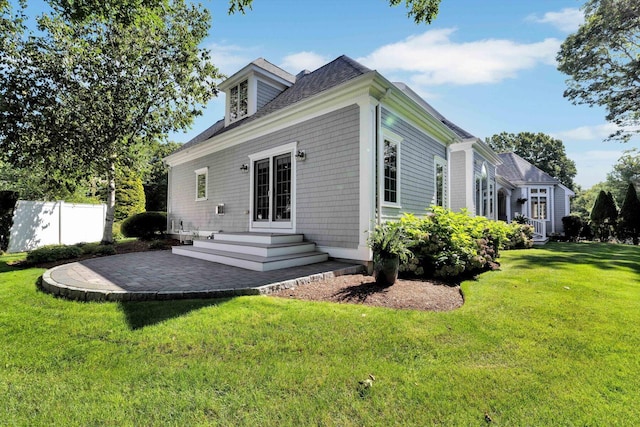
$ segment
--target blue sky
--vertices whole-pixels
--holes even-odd
[[[439,16],[431,25],[417,25],[407,17],[404,6],[390,8],[387,0],[325,0],[321,1],[289,0],[254,0],[253,10],[244,15],[227,15],[227,2],[221,0],[202,3],[212,12],[213,24],[205,46],[212,51],[213,60],[223,73],[230,75],[258,57],[262,57],[295,75],[304,68],[312,70],[341,55],[345,54],[380,72],[391,81],[404,81],[449,119],[480,138],[504,131],[517,133],[522,131],[545,132],[563,140],[569,157],[576,162],[578,169],[576,182],[584,188],[603,180],[623,151],[640,145],[637,137],[629,143],[602,142],[613,128],[604,121],[604,109],[573,105],[563,97],[565,76],[556,69],[555,57],[561,41],[582,22],[581,1],[565,0],[510,1],[502,0],[442,0]],[[170,135],[172,140],[184,143],[224,115],[223,95],[211,103],[189,132]]]
[[[483,138],[502,132],[544,132],[564,141],[568,156],[576,162],[578,171],[575,181],[585,189],[604,179],[624,150],[640,146],[640,138],[636,137],[628,144],[602,141],[614,129],[604,120],[605,110],[574,105],[562,97],[566,77],[556,69],[555,57],[561,43],[582,21],[582,0],[442,0],[439,14],[431,25],[417,25],[407,17],[404,5],[391,8],[387,0],[254,0],[253,9],[246,14],[227,15],[228,0],[204,0],[203,5],[210,10],[213,18],[210,34],[202,46],[211,50],[213,62],[223,73],[230,75],[258,57],[262,57],[294,74],[304,69],[312,70],[344,54],[379,72],[392,81],[404,81],[445,116],[474,135]],[[211,102],[189,130],[170,135],[171,140],[184,143],[224,116],[224,94]],[[42,10],[42,2],[29,1],[29,14],[34,15]]]

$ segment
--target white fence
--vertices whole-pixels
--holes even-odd
[[[39,202],[19,200],[16,206],[12,226],[10,231],[9,244],[7,252],[11,253],[28,251],[42,246],[54,244],[73,244],[81,242],[93,242],[102,240],[107,205],[73,204],[61,201],[55,202]]]

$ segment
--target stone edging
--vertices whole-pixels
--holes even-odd
[[[223,298],[250,295],[267,295],[283,289],[287,289],[320,281],[330,278],[344,275],[357,274],[367,271],[364,266],[352,266],[329,272],[315,274],[295,279],[278,282],[257,287],[253,287],[233,289],[220,289],[189,291],[138,291],[134,292],[86,289],[63,284],[58,282],[51,277],[51,273],[64,265],[47,270],[39,279],[37,285],[43,291],[69,300],[86,301],[105,301],[110,302],[133,301],[160,301],[184,299],[194,299]]]

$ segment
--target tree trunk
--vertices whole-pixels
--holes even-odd
[[[108,183],[107,202],[106,200],[107,207],[103,234],[102,243],[110,244],[113,243],[113,229],[115,210],[116,189],[115,174],[115,163],[112,162],[109,168],[107,176]]]

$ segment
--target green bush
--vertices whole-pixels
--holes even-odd
[[[562,218],[562,220],[565,236],[569,241],[577,241],[580,235],[583,225],[582,220],[579,216],[575,215],[569,215]]]
[[[401,271],[419,276],[455,279],[498,267],[496,261],[499,255],[499,250],[531,246],[531,226],[519,224],[507,224],[501,221],[493,221],[481,216],[470,217],[466,211],[455,212],[439,207],[434,207],[432,213],[421,218],[407,213],[399,220],[409,239],[417,243],[410,248],[414,256],[407,262],[401,265]]]
[[[135,237],[147,240],[149,240],[159,235],[163,235],[167,227],[167,218],[165,213],[161,212],[145,212],[128,217],[121,225],[121,231],[125,237]]]
[[[133,215],[145,212],[145,194],[143,184],[141,178],[131,173],[119,172],[116,181],[117,186],[116,199],[116,203],[114,215],[116,221],[121,221]]]
[[[117,253],[113,245],[96,243],[89,243],[85,244],[77,244],[82,250],[83,254],[100,256],[113,255]]]
[[[13,217],[14,211],[18,198],[18,193],[13,191],[0,191],[0,252],[6,251],[8,247],[10,230],[13,223]]]
[[[78,246],[54,245],[49,245],[30,251],[27,255],[27,261],[33,264],[37,264],[61,260],[77,258],[83,254],[83,249]]]

